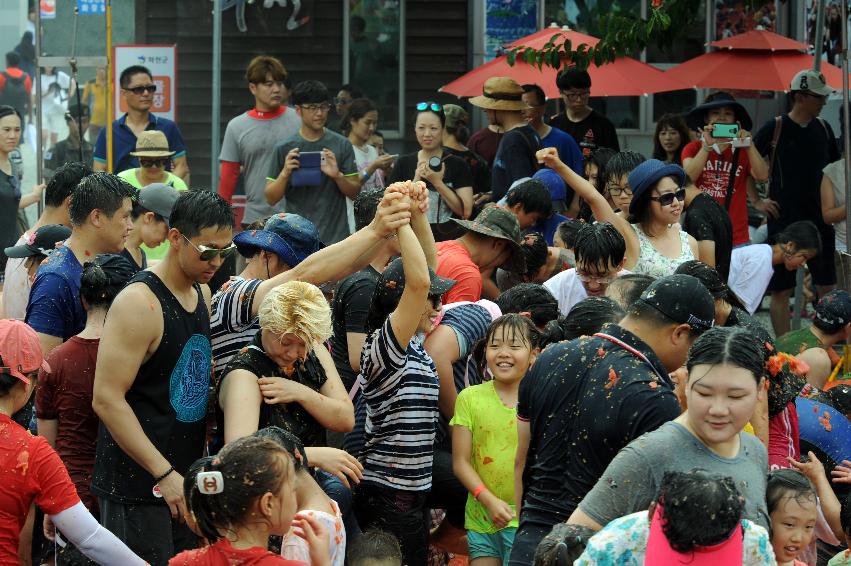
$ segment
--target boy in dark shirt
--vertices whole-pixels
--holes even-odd
[[[562,95],[565,106],[565,112],[552,117],[549,124],[573,136],[579,145],[586,160],[595,149],[605,147],[620,152],[619,144],[615,127],[611,121],[591,108],[588,104],[591,88],[591,79],[587,71],[571,68],[559,74],[556,83]]]

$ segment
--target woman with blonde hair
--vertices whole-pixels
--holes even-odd
[[[347,395],[330,355],[323,343],[332,334],[330,308],[320,289],[310,283],[291,281],[271,290],[261,304],[259,311],[260,329],[250,344],[231,359],[223,371],[218,386],[218,405],[222,414],[219,421],[223,426],[225,443],[249,435],[266,426],[278,426],[294,434],[307,446],[325,445],[325,429],[341,432],[351,430],[354,422],[353,406]]]

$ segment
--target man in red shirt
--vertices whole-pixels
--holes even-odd
[[[0,73],[0,104],[10,105],[17,110],[22,117],[28,117],[31,106],[30,99],[32,92],[32,78],[25,72],[17,67],[20,63],[20,56],[15,52],[8,52],[5,57],[6,59],[6,69]]]
[[[772,201],[760,200],[753,181],[762,182],[768,179],[768,166],[751,141],[752,121],[744,107],[726,92],[716,92],[708,96],[704,103],[694,108],[686,117],[689,126],[701,132],[701,139],[689,143],[682,150],[683,168],[699,189],[708,194],[726,209],[733,224],[733,247],[749,243],[747,203],[749,198],[756,208],[768,214],[772,212]],[[717,125],[734,125],[738,125],[738,132],[731,137],[712,137]]]
[[[465,301],[475,302],[481,299],[483,284],[482,272],[491,272],[498,267],[514,272],[521,273],[525,272],[525,261],[521,248],[521,233],[517,217],[506,208],[494,205],[484,208],[473,221],[452,219],[467,229],[467,233],[458,239],[436,243],[438,264],[436,272],[440,276],[453,279],[457,283],[443,297],[443,304]]]

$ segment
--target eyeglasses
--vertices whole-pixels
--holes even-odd
[[[329,112],[332,106],[328,103],[322,103],[320,104],[313,104],[299,105],[302,111],[307,111],[312,113],[323,112]]]
[[[130,88],[123,88],[122,90],[128,91],[140,96],[146,92],[151,93],[155,93],[157,90],[157,84],[151,84],[147,85]]]
[[[626,186],[621,187],[616,185],[607,185],[606,189],[611,196],[618,197],[622,195],[631,198],[633,194],[632,190]]]
[[[160,167],[164,167],[168,161],[168,159],[150,159],[140,158],[139,161],[141,166],[147,168]]]
[[[675,199],[681,202],[684,202],[686,192],[684,188],[680,188],[675,192],[668,193],[661,195],[657,197],[651,195],[650,199],[656,201],[662,206],[670,206]]]
[[[199,253],[199,259],[202,261],[211,261],[218,255],[223,259],[229,256],[236,249],[236,245],[232,243],[228,246],[224,248],[215,248],[203,245],[197,246],[188,239],[185,235],[181,234],[186,241]]]
[[[415,107],[417,111],[424,111],[429,110],[438,113],[442,111],[443,107],[439,104],[435,102],[427,101],[429,102],[421,102],[417,103]]]
[[[337,97],[332,101],[337,105],[344,105],[351,104],[354,100],[350,98]]]
[[[581,91],[561,91],[562,95],[569,100],[579,100],[590,95],[590,90],[583,90]]]
[[[587,283],[595,283],[601,285],[606,285],[612,282],[615,277],[611,276],[603,277],[590,275],[577,269],[576,274],[577,278],[582,282]]]

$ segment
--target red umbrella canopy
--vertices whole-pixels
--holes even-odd
[[[750,50],[734,50],[710,52],[687,61],[665,72],[665,74],[690,87],[743,90],[787,91],[795,74],[804,69],[812,68],[812,56],[804,53],[796,52],[782,52],[768,53]],[[821,69],[828,85],[836,89],[842,89],[842,77],[840,69],[823,61]]]
[[[690,88],[659,70],[631,57],[623,57],[601,66],[591,65],[588,70],[592,80],[591,96],[633,96]],[[514,66],[509,65],[506,56],[501,56],[472,70],[440,88],[440,92],[447,92],[460,97],[476,96],[482,94],[482,86],[487,79],[496,76],[509,76],[520,84],[533,83],[542,87],[548,99],[559,98],[560,94],[556,84],[556,78],[559,71],[551,67],[544,66],[540,69],[536,66],[517,60]],[[578,32],[553,28],[548,28],[517,40],[510,47],[523,46],[541,49],[555,34],[559,35],[555,42],[560,44],[565,38],[570,39],[572,49],[583,43],[590,45],[598,44],[598,39]]]
[[[710,43],[711,46],[732,50],[737,49],[743,49],[769,51],[795,51],[804,52],[809,47],[805,44],[770,31],[758,29],[724,39],[716,41]]]

